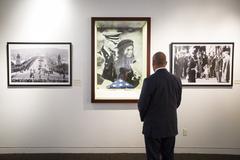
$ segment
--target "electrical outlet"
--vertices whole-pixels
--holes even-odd
[[[183,131],[183,136],[187,136],[187,129],[184,128]]]

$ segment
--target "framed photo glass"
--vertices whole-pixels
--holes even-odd
[[[150,18],[144,17],[93,17],[92,20],[92,102],[131,103],[137,102],[142,87],[143,81],[149,74],[150,35]]]
[[[18,42],[7,42],[7,51],[8,73],[8,86],[72,86],[71,73],[71,43],[40,43]]]
[[[234,43],[170,43],[171,61],[171,72],[177,76],[181,78],[183,85],[188,86],[232,86],[233,82],[233,61],[234,47]]]

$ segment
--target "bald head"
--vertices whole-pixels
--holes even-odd
[[[166,59],[166,55],[162,52],[158,52],[154,54],[153,59],[153,63],[152,63],[154,71],[158,68],[163,67],[165,67],[167,63]]]

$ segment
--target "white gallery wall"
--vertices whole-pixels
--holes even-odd
[[[169,43],[174,42],[235,42],[234,56],[233,87],[183,87],[182,103],[178,111],[179,133],[177,137],[176,148],[176,153],[205,153],[240,154],[240,19],[240,0],[234,0],[112,0],[0,0],[0,153],[41,153],[46,152],[53,153],[64,152],[79,153],[140,153],[145,152],[143,137],[141,133],[142,128],[136,104],[91,104],[91,17],[151,17],[151,53],[161,50],[166,53],[169,59]],[[7,87],[7,71],[6,42],[72,42],[72,68],[73,87],[31,87],[11,88]],[[183,136],[183,129],[187,130],[187,136]]]

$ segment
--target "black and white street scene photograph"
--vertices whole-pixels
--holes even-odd
[[[9,42],[7,45],[8,67],[8,82],[9,86],[22,85],[38,86],[39,85],[50,85],[67,86],[71,85],[71,43],[25,43]]]
[[[171,69],[172,73],[181,78],[183,85],[206,85],[213,86],[217,85],[222,86],[232,86],[232,79],[233,57],[234,43],[171,43]]]
[[[95,56],[95,69],[94,73],[95,77],[95,90],[109,90],[108,92],[119,90],[131,90],[134,92],[142,87],[143,80],[147,75],[147,21],[136,21],[138,20],[130,21],[111,21],[95,21],[95,33],[93,38],[95,39],[94,58]]]

